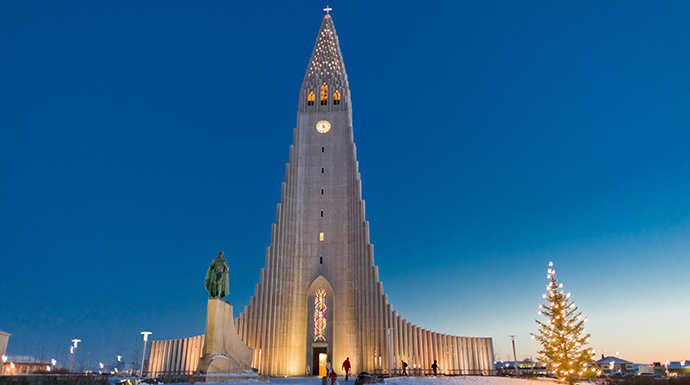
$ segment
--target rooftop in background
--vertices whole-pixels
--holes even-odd
[[[610,362],[621,363],[634,363],[632,362],[618,357],[612,356],[607,356],[597,361],[595,361],[595,363],[599,364],[612,363]]]
[[[7,362],[22,363],[46,363],[34,357],[29,356],[13,355],[7,355]]]
[[[667,362],[664,366],[668,369],[690,369],[690,360],[683,360],[681,361],[671,361]]]

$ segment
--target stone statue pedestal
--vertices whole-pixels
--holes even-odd
[[[257,375],[251,368],[253,354],[253,350],[245,345],[241,340],[237,332],[234,322],[232,305],[228,302],[218,299],[208,299],[206,330],[203,351],[199,364],[199,369],[201,376],[192,377],[192,382],[220,382],[232,379],[236,380],[252,378],[261,381],[267,381],[269,377]]]

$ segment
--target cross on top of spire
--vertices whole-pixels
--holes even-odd
[[[323,9],[326,13],[326,17],[329,18],[330,16],[329,12],[332,11],[332,7],[331,9],[327,4],[327,7]]]

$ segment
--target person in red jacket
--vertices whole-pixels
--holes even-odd
[[[333,385],[337,378],[337,376],[334,370],[335,369],[331,369],[330,377],[331,381],[331,385]]]
[[[351,368],[351,364],[349,360],[349,358],[348,356],[344,362],[343,361],[342,368],[345,372],[345,381],[348,381],[349,375]]]

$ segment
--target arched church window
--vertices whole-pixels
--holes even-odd
[[[308,94],[308,106],[314,106],[315,96],[314,91],[312,90],[310,90]]]
[[[321,87],[321,95],[320,99],[321,101],[321,105],[327,105],[328,89],[326,82],[324,82]]]
[[[327,314],[326,293],[324,289],[320,288],[316,293],[315,297],[314,312],[314,341],[326,341],[326,324]]]
[[[339,105],[340,103],[340,94],[339,90],[335,90],[333,96],[333,104],[335,105]]]

